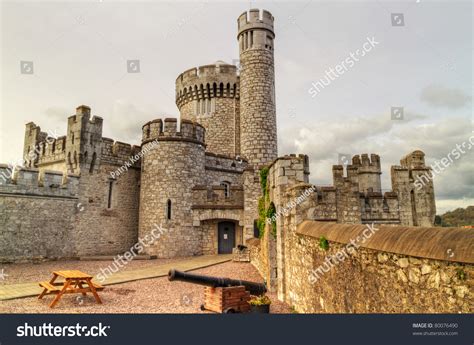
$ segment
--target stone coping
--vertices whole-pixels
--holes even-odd
[[[474,232],[470,229],[459,228],[391,226],[375,224],[376,231],[363,243],[357,242],[361,247],[381,251],[417,257],[446,261],[474,264]],[[363,237],[363,232],[367,229],[367,225],[359,224],[338,224],[323,222],[311,221],[307,220],[298,225],[296,233],[317,238],[324,236],[327,240],[344,244],[348,244],[358,236]]]

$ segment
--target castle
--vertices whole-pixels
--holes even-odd
[[[51,138],[31,121],[26,126],[24,148],[25,166],[12,172],[11,165],[0,165],[0,260],[9,261],[39,258],[60,258],[118,254],[128,250],[140,239],[150,235],[157,226],[166,230],[159,239],[144,248],[144,253],[164,258],[207,254],[230,253],[234,247],[258,236],[258,201],[261,196],[260,169],[272,166],[273,198],[283,195],[288,179],[307,184],[309,173],[309,160],[304,154],[278,157],[275,100],[274,53],[274,17],[267,11],[251,10],[240,15],[237,22],[241,69],[221,61],[185,71],[176,78],[176,104],[180,112],[180,121],[174,118],[154,119],[142,125],[142,146],[132,146],[102,136],[103,118],[91,115],[90,107],[81,104],[68,119],[66,136]],[[402,158],[400,165],[391,168],[392,191],[382,193],[380,157],[376,155],[355,155],[345,170],[341,164],[333,167],[333,186],[315,186],[311,195],[314,205],[307,216],[312,219],[338,223],[381,223],[389,225],[430,226],[434,223],[435,209],[433,185],[431,180],[420,189],[414,187],[413,180],[431,169],[425,165],[423,152],[415,151]]]

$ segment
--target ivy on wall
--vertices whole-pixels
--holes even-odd
[[[260,170],[260,180],[262,191],[262,195],[258,201],[258,213],[259,217],[257,221],[257,226],[259,230],[259,237],[262,238],[264,234],[266,225],[267,219],[271,219],[271,233],[274,238],[276,238],[276,218],[275,216],[276,212],[276,208],[273,202],[270,201],[269,188],[268,177],[269,171],[269,167],[265,167]]]

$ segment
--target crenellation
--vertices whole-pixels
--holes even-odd
[[[78,187],[80,177],[77,175],[67,174],[61,171],[54,171],[42,170],[35,168],[24,167],[16,169],[13,173],[11,178],[4,180],[0,184],[0,195],[11,195],[26,196],[24,195],[47,197],[77,197],[79,192]],[[2,164],[0,167],[0,173],[6,173],[10,168],[6,165]]]
[[[190,69],[180,74],[176,80],[176,104],[180,110],[185,103],[198,100],[209,99],[216,97],[239,98],[239,80],[237,66],[228,64],[219,61],[214,64],[202,66]]]
[[[143,135],[142,136],[142,144],[155,140],[160,141],[189,141],[204,145],[205,145],[205,128],[200,124],[194,121],[186,120],[182,120],[179,126],[176,118],[165,118],[164,120],[158,119],[146,123],[142,128]]]

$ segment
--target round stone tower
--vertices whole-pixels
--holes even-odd
[[[200,234],[193,228],[192,215],[193,186],[203,184],[205,177],[205,152],[204,127],[192,121],[182,120],[179,129],[176,119],[159,119],[146,123],[143,127],[142,149],[143,155],[142,159],[139,218],[139,237],[146,245],[143,252],[163,258],[196,255],[202,254]]]
[[[240,153],[240,125],[239,102],[239,79],[236,66],[227,64],[221,60],[213,64],[190,69],[180,74],[176,80],[176,103],[180,111],[181,119],[196,121],[203,125],[206,130],[206,142],[208,151],[234,157]]]
[[[275,36],[273,28],[274,19],[270,12],[264,10],[260,13],[259,9],[254,9],[244,13],[238,18],[238,37],[241,69],[240,76],[240,83],[241,97],[240,101],[241,121],[241,155],[248,159],[249,163],[258,167],[272,161],[277,158],[277,136],[275,102],[274,51],[274,40]]]

